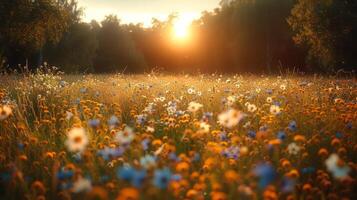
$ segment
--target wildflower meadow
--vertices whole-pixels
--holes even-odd
[[[355,78],[286,75],[276,76],[201,74],[195,75],[164,75],[155,73],[139,75],[66,75],[54,70],[41,69],[34,73],[0,76],[0,199],[114,199],[118,200],[173,199],[197,200],[280,199],[357,199],[357,128],[357,82]]]

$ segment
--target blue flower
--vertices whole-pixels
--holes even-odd
[[[119,147],[120,148],[112,148],[106,147],[103,149],[98,151],[98,155],[100,156],[106,161],[110,160],[111,158],[115,158],[120,156],[124,153],[124,149]]]
[[[235,146],[230,146],[232,147],[227,148],[222,152],[223,156],[224,156],[231,159],[237,160],[239,156],[239,147]]]
[[[19,142],[17,146],[18,146],[19,150],[22,150],[20,151],[24,150],[25,145],[21,142]]]
[[[281,140],[285,140],[286,139],[286,135],[284,131],[279,131],[277,134],[277,138]]]
[[[142,115],[138,115],[137,118],[136,122],[141,125],[143,125],[145,122],[147,117],[145,116],[147,115],[140,114]]]
[[[142,185],[146,177],[146,171],[144,170],[136,170],[133,175],[131,182],[131,184],[135,187],[136,187],[140,188]]]
[[[219,136],[218,134],[220,140],[223,141],[227,140],[228,139],[227,136],[226,132],[220,132]]]
[[[62,180],[69,179],[73,177],[74,173],[72,170],[65,170],[63,167],[56,175],[57,179]]]
[[[142,139],[141,143],[143,150],[145,150],[146,151],[149,147],[150,141],[151,140],[147,138],[143,140]]]
[[[160,189],[166,189],[171,179],[172,175],[172,174],[169,168],[165,168],[163,169],[159,169],[155,170],[154,175],[153,183],[155,187],[159,188]]]
[[[290,131],[294,131],[293,132],[297,130],[297,125],[296,121],[291,121],[288,126],[288,128]]]
[[[93,128],[97,128],[100,124],[100,120],[98,119],[92,119],[88,121],[88,125]]]
[[[135,173],[135,169],[130,166],[126,166],[119,168],[117,171],[117,176],[120,180],[121,179],[128,181],[131,181],[133,178]]]
[[[256,136],[256,135],[255,131],[250,130],[249,132],[248,130],[248,135],[249,137],[254,139]]]
[[[269,164],[259,164],[253,169],[253,173],[257,176],[259,177],[259,187],[263,189],[273,181],[274,181],[276,174],[276,173],[273,167]]]
[[[109,126],[115,126],[119,124],[119,119],[114,115],[112,115],[108,121]]]
[[[295,184],[296,184],[295,180],[292,179],[287,177],[284,177],[281,184],[281,190],[286,193],[293,192],[295,188]]]
[[[344,135],[340,132],[336,132],[335,136],[338,138],[342,138],[343,136]]]

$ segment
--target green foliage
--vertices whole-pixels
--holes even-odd
[[[133,72],[138,71],[142,71],[146,65],[144,59],[141,54],[137,51],[136,47],[133,41],[130,37],[128,32],[124,30],[121,26],[118,18],[114,15],[110,15],[105,18],[101,23],[101,27],[98,32],[98,36],[97,37],[99,45],[97,51],[97,56],[95,60],[95,68],[96,72],[108,72],[128,70]]]
[[[355,62],[351,62],[354,58],[350,56],[351,52],[355,52],[356,48],[354,44],[356,44],[355,33],[356,35],[357,11],[357,5],[355,1],[323,0],[299,0],[291,11],[291,15],[287,20],[295,34],[293,38],[296,44],[306,46],[308,49],[308,60],[309,62],[318,66],[322,66],[325,70],[331,70],[337,67],[356,64]]]
[[[70,24],[78,20],[78,12],[76,9],[76,2],[72,0],[68,1],[69,0],[2,0],[0,4],[0,22],[1,20],[0,28],[2,35],[2,40],[7,41],[13,45],[23,47],[30,52],[42,48],[46,42],[56,43],[61,39],[62,35],[68,28]]]
[[[83,23],[78,23],[73,25],[72,25],[67,33],[65,33],[58,45],[48,45],[45,49],[45,60],[52,64],[56,66],[60,66],[62,71],[69,72],[93,72],[93,61],[96,55],[96,51],[98,47],[98,44],[96,32],[97,30],[91,24]]]

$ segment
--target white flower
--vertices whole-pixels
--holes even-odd
[[[226,101],[227,106],[232,106],[236,101],[236,97],[234,96],[230,96],[228,97],[227,98],[227,103]]]
[[[167,99],[163,96],[162,96],[158,98],[159,101],[163,102]]]
[[[281,86],[280,84],[280,89],[282,90],[286,90],[286,85],[282,84]]]
[[[152,133],[155,131],[155,128],[150,126],[147,126],[146,129],[147,132]]]
[[[205,133],[208,133],[210,129],[210,125],[209,124],[205,122],[201,122],[200,125],[200,130]]]
[[[169,115],[173,115],[176,111],[176,107],[174,106],[168,106],[170,107],[166,107],[168,108],[166,109]]]
[[[65,145],[66,145],[68,150],[72,152],[83,152],[88,144],[89,142],[88,138],[84,129],[82,128],[73,128],[68,132],[67,136],[67,140],[65,141]]]
[[[1,107],[0,108],[0,121],[4,120],[9,117],[12,113],[12,110],[10,106],[4,105]]]
[[[93,188],[92,187],[91,181],[85,178],[80,177],[74,184],[72,190],[75,193],[77,193],[89,191]]]
[[[289,154],[291,154],[295,155],[299,153],[300,149],[300,148],[297,144],[293,142],[294,143],[290,143],[288,146],[288,150]]]
[[[350,170],[349,166],[347,165],[340,166],[338,163],[340,159],[338,155],[336,154],[331,154],[327,160],[326,159],[325,164],[326,166],[328,171],[332,173],[335,178],[338,179],[347,177]]]
[[[256,105],[252,104],[249,104],[247,107],[249,112],[253,112],[252,113],[256,111],[257,109]]]
[[[202,109],[203,105],[199,103],[195,102],[190,102],[187,109],[189,112],[197,112],[201,107]]]
[[[187,91],[187,93],[191,95],[194,94],[195,94],[195,90],[193,88],[189,88]]]
[[[115,136],[115,141],[119,143],[120,144],[129,144],[134,140],[135,136],[135,135],[132,128],[127,126],[123,131],[118,131]]]
[[[68,111],[66,111],[66,119],[69,120],[73,117],[73,113]]]
[[[271,105],[270,109],[270,113],[275,115],[280,114],[281,110],[279,106],[275,105]]]
[[[244,115],[243,113],[234,109],[230,109],[222,113],[218,116],[218,123],[223,126],[229,128],[231,128],[235,126],[243,119]]]
[[[272,97],[267,97],[266,102],[268,103],[272,103],[273,100]]]

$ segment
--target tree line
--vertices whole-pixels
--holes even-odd
[[[353,70],[357,64],[357,1],[353,0],[222,0],[217,8],[210,12],[205,11],[199,19],[192,22],[190,29],[190,41],[185,44],[172,40],[172,28],[178,15],[174,13],[163,21],[152,19],[152,27],[146,28],[141,24],[124,24],[114,15],[109,15],[101,22],[94,21],[87,23],[81,21],[82,11],[75,0],[1,0],[0,5],[0,54],[1,66],[10,69],[14,69],[21,65],[26,65],[33,69],[45,62],[54,65],[67,72],[85,72],[94,73],[127,72],[137,73],[158,70],[177,72],[185,71],[190,72],[276,72],[289,69],[295,69],[308,72],[329,72],[340,69]]]

